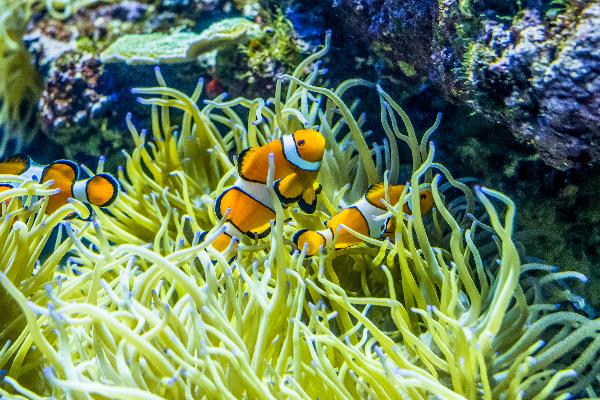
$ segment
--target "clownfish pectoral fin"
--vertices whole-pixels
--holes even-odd
[[[243,150],[239,153],[237,160],[237,165],[238,175],[242,178],[246,180],[252,180],[248,178],[248,168],[251,168],[252,162],[251,162],[254,157],[254,154],[258,148],[254,147],[250,147]]]
[[[287,204],[295,202],[299,200],[302,195],[302,187],[300,179],[301,179],[297,174],[293,173],[288,175],[282,179],[275,181],[273,185],[275,192],[280,200],[283,204]]]
[[[316,210],[317,200],[317,195],[322,190],[320,185],[317,187],[312,187],[304,191],[298,201],[299,208],[306,213],[311,214]]]
[[[302,251],[306,245],[307,249],[306,255],[310,257],[314,255],[322,248],[326,245],[326,239],[323,235],[316,231],[306,230],[308,229],[302,229],[294,234],[292,239],[298,250]]]
[[[28,155],[24,154],[17,154],[11,156],[5,157],[0,160],[0,174],[19,175],[25,172],[30,167],[32,163],[31,159]]]

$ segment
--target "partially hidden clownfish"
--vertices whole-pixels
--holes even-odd
[[[119,193],[119,183],[112,175],[105,173],[98,174],[86,179],[79,179],[80,170],[77,164],[69,160],[59,160],[47,165],[43,165],[33,162],[29,156],[21,154],[0,159],[0,174],[19,175],[27,180],[43,183],[52,180],[51,189],[61,189],[57,194],[49,196],[45,214],[51,214],[67,202],[68,198],[74,198],[82,202],[105,208],[115,201]],[[2,183],[1,191],[7,190],[13,187],[11,183]]]
[[[322,248],[335,241],[335,250],[343,249],[361,243],[361,239],[339,225],[343,225],[363,235],[375,238],[380,238],[389,233],[390,227],[389,221],[376,218],[386,214],[387,209],[381,200],[385,200],[385,188],[382,182],[371,187],[362,198],[350,206],[345,208],[325,223],[326,229],[317,231],[302,229],[293,236],[293,242],[300,251],[307,245],[307,256],[313,256]],[[430,190],[422,190],[419,195],[421,213],[426,214],[433,208],[433,197]],[[396,204],[405,188],[405,185],[394,185],[388,187],[388,192],[390,204]],[[410,207],[406,203],[402,209],[406,214],[410,214]]]
[[[215,212],[218,218],[222,219],[228,209],[230,210],[225,225],[225,231],[211,245],[220,252],[226,249],[234,236],[240,238],[244,235],[254,238],[262,238],[269,234],[270,223],[275,217],[272,200],[266,187],[269,164],[269,155],[274,154],[274,189],[279,199],[284,205],[297,201],[300,209],[308,213],[314,213],[320,187],[314,183],[319,172],[325,148],[325,140],[321,133],[314,130],[299,130],[290,135],[286,135],[262,146],[244,149],[238,157],[238,178],[234,185],[223,192],[217,199],[215,205]]]

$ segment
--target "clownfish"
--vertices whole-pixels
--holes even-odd
[[[285,205],[297,201],[301,210],[308,213],[315,212],[317,197],[321,187],[315,184],[325,150],[325,140],[321,133],[313,130],[299,130],[291,134],[270,142],[260,147],[249,148],[242,151],[238,158],[238,178],[234,185],[223,192],[216,200],[215,211],[217,218],[222,219],[228,209],[230,210],[225,225],[225,231],[211,245],[218,251],[225,250],[234,236],[240,238],[244,235],[254,238],[262,238],[267,236],[270,230],[270,221],[275,219],[272,200],[266,187],[269,164],[269,153],[274,155],[274,189],[279,200]]]
[[[59,160],[47,165],[43,165],[33,162],[29,156],[20,154],[0,159],[0,174],[19,175],[27,180],[43,183],[52,180],[51,189],[61,189],[57,194],[49,196],[45,214],[51,214],[67,202],[68,198],[74,198],[82,202],[101,207],[110,206],[116,199],[120,189],[117,181],[112,175],[105,173],[98,174],[86,179],[79,179],[80,170],[77,164],[69,160]],[[2,183],[3,190],[7,190],[13,187],[10,183]]]
[[[313,256],[322,248],[329,244],[336,238],[335,250],[343,249],[360,243],[360,239],[339,225],[343,225],[357,232],[369,237],[378,238],[389,234],[392,227],[389,220],[380,220],[376,218],[383,215],[388,211],[381,200],[385,200],[385,190],[383,182],[370,187],[364,196],[358,201],[338,213],[325,223],[326,229],[315,231],[304,229],[297,232],[293,237],[293,241],[297,248],[301,250],[307,245],[307,256]],[[423,214],[428,213],[433,207],[433,197],[430,190],[422,190],[420,194],[420,209]],[[388,187],[389,200],[392,205],[397,203],[406,185],[394,185]],[[409,205],[405,204],[402,210],[408,215],[411,211]]]

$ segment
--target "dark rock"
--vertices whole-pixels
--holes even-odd
[[[600,3],[581,0],[561,3],[536,1],[525,2],[519,7],[516,2],[486,0],[466,2],[455,0],[335,0],[330,7],[323,7],[329,26],[336,27],[343,45],[352,44],[366,49],[364,56],[386,76],[393,76],[395,83],[408,89],[424,79],[428,79],[449,99],[457,103],[469,105],[491,121],[507,125],[519,140],[532,144],[546,163],[558,169],[577,168],[600,162],[600,10]]]

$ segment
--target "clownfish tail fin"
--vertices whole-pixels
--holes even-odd
[[[120,186],[116,178],[109,174],[105,173],[100,173],[88,179],[77,181],[73,187],[73,191],[75,198],[83,202],[86,202],[99,207],[106,207],[111,205],[117,198],[120,191]]]
[[[3,157],[0,161],[0,173],[4,174],[19,175],[25,172],[31,166],[32,162],[31,158],[28,155],[21,153],[13,155]]]

